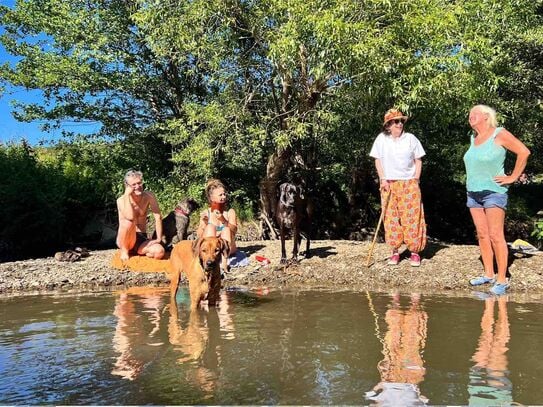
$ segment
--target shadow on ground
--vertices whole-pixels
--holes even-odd
[[[432,259],[439,251],[448,247],[450,246],[448,245],[443,243],[437,242],[428,242],[426,247],[423,252],[423,257],[427,259]],[[408,251],[407,250],[402,253],[406,258],[410,255]]]
[[[266,247],[265,245],[257,244],[256,245],[246,246],[245,246],[239,249],[241,250],[247,254],[249,256],[254,253]]]
[[[337,255],[337,252],[333,246],[324,246],[326,247],[321,247],[312,249],[310,248],[309,254],[308,258],[315,257],[315,256],[321,258],[326,258],[333,255]]]

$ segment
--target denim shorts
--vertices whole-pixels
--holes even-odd
[[[505,210],[507,208],[508,198],[507,193],[500,193],[488,190],[481,191],[467,191],[467,208],[492,208],[497,207]]]

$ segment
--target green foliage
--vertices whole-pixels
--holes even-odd
[[[543,242],[543,217],[541,213],[538,213],[538,216],[534,222],[534,229],[531,234],[531,236],[535,237],[539,243],[540,248]]]
[[[67,187],[63,180],[61,169],[55,165],[44,165],[39,163],[33,150],[26,144],[6,147],[0,145],[0,171],[3,175],[0,180],[0,188],[3,192],[1,197],[3,209],[0,213],[0,240],[6,252],[1,253],[3,258],[17,257],[25,253],[30,252],[41,254],[50,250],[52,245],[62,243],[63,233],[63,226],[66,221],[64,209],[67,198]]]
[[[80,1],[19,0],[13,8],[0,7],[0,20],[6,32],[0,39],[6,50],[19,58],[17,63],[0,66],[0,86],[43,90],[45,104],[18,104],[15,114],[21,120],[43,120],[47,126],[59,126],[63,120],[99,122],[97,134],[86,136],[71,134],[41,164],[60,172],[68,180],[65,193],[87,212],[109,207],[122,189],[121,178],[128,168],[141,169],[166,213],[181,196],[189,195],[203,202],[203,186],[209,177],[219,177],[229,185],[233,204],[243,218],[258,214],[259,184],[268,177],[276,181],[301,172],[318,199],[319,236],[343,237],[374,223],[379,212],[373,164],[367,155],[386,109],[395,105],[411,117],[406,128],[418,136],[426,150],[422,184],[430,234],[444,239],[471,239],[472,223],[464,207],[464,171],[462,156],[470,140],[466,114],[475,103],[485,103],[498,108],[504,125],[528,144],[532,151],[528,172],[543,173],[543,147],[540,136],[543,92],[543,40],[541,0],[467,0],[448,2],[437,0],[287,0],[230,1],[208,0],[158,2],[142,0]],[[512,215],[523,222],[533,214],[531,205],[520,206]],[[287,152],[283,161],[274,159]]]
[[[30,147],[27,143],[8,145],[0,145],[0,169],[5,175],[0,182],[3,210],[0,215],[0,242],[10,249],[8,253],[1,253],[3,257],[15,258],[30,254],[39,255],[50,254],[56,249],[70,243],[86,243],[84,229],[91,220],[103,217],[113,210],[115,199],[115,188],[122,178],[121,171],[115,164],[112,145],[66,144],[60,144],[52,148]]]

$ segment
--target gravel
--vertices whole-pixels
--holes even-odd
[[[419,268],[410,267],[408,259],[408,252],[404,252],[399,266],[388,266],[386,262],[390,253],[385,244],[380,243],[375,246],[372,265],[366,268],[366,260],[369,248],[369,242],[339,240],[322,240],[312,242],[310,259],[301,258],[298,264],[279,265],[280,253],[280,243],[276,241],[249,241],[239,242],[238,248],[250,256],[250,264],[245,267],[232,268],[223,281],[224,287],[239,287],[254,288],[269,287],[353,289],[379,291],[387,291],[393,289],[427,292],[469,292],[475,290],[467,284],[469,279],[483,273],[477,246],[430,243],[422,255],[422,264]],[[18,293],[40,292],[56,290],[120,289],[135,286],[168,286],[169,274],[162,272],[123,271],[112,267],[111,263],[115,250],[92,251],[90,256],[75,262],[58,262],[53,257],[0,263],[0,294],[11,295]],[[543,296],[543,255],[530,256],[510,255],[511,294],[535,299]],[[272,262],[263,266],[255,260],[255,255],[264,256]],[[287,241],[287,251],[292,250],[292,241]],[[486,286],[476,290],[487,290]]]

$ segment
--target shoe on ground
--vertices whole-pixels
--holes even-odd
[[[410,258],[410,265],[414,267],[419,267],[421,264],[421,258],[419,254],[417,253],[411,253]]]
[[[508,283],[495,283],[491,289],[490,290],[491,293],[497,295],[502,295],[506,293],[506,292],[509,288],[510,287]]]
[[[73,262],[78,261],[82,258],[81,254],[72,250],[68,250],[64,252],[56,252],[54,256],[55,260],[65,262]]]
[[[492,284],[495,282],[495,278],[493,278],[485,276],[479,276],[479,277],[472,279],[469,282],[471,286],[477,286],[487,284]]]
[[[400,261],[400,257],[399,253],[395,252],[394,252],[390,258],[387,264],[390,265],[398,265],[399,261]]]

